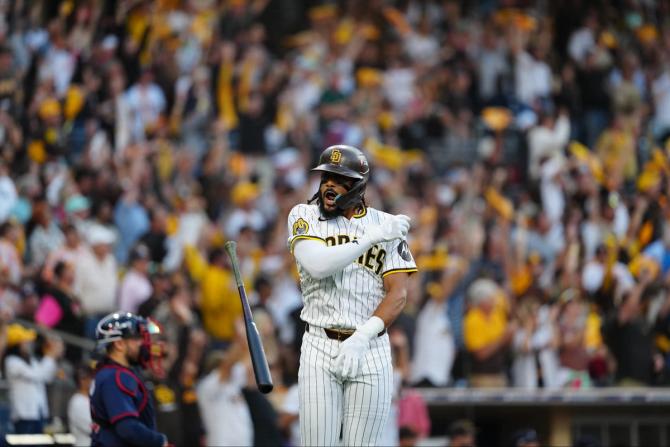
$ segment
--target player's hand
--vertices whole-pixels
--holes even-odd
[[[344,380],[353,379],[359,374],[362,359],[369,348],[370,342],[368,336],[356,330],[352,335],[341,343],[338,355],[335,361],[335,365],[334,370],[335,374]]]
[[[374,244],[384,241],[390,241],[396,239],[402,239],[406,237],[410,227],[410,223],[411,219],[408,216],[400,214],[401,215],[392,216],[388,218],[380,225],[371,225],[367,227],[365,237],[373,244]]]

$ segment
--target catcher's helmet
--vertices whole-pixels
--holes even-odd
[[[98,324],[96,328],[96,340],[99,345],[107,344],[121,339],[142,338],[147,334],[154,334],[160,332],[156,325],[142,317],[129,312],[117,312],[105,316]]]
[[[360,149],[347,145],[335,145],[327,148],[323,151],[319,159],[319,164],[312,171],[328,172],[344,176],[356,180],[353,186],[348,192],[337,197],[335,202],[338,208],[343,209],[349,208],[362,202],[363,197],[369,176],[370,168],[366,157]]]
[[[157,360],[163,357],[163,347],[161,343],[153,343],[150,335],[161,334],[160,328],[153,320],[142,317],[129,312],[116,312],[103,317],[96,327],[96,337],[98,348],[102,348],[117,340],[128,339],[141,339],[143,343],[140,350],[139,362],[142,367],[149,368],[160,378],[163,374],[159,361]]]

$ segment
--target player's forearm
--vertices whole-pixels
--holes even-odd
[[[388,293],[376,309],[373,315],[382,319],[385,327],[389,327],[401,313],[406,305],[407,297],[407,292],[405,288],[398,290],[394,290]]]
[[[310,240],[301,240],[296,242],[294,249],[294,255],[296,259],[300,264],[313,278],[322,279],[341,271],[368,250],[372,244],[365,239],[361,239],[345,244],[333,246],[328,246],[318,241]]]
[[[384,288],[386,293],[384,298],[372,315],[379,317],[384,323],[384,327],[389,327],[395,320],[403,310],[406,304],[408,287],[409,274],[404,272],[399,272],[388,275],[384,277]]]

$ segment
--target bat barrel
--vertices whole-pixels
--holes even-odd
[[[225,243],[224,247],[230,259],[243,309],[248,346],[251,356],[254,374],[259,391],[265,394],[271,392],[273,388],[273,384],[267,360],[259,333],[253,318],[240,271],[236,250],[237,245],[235,241],[229,241]]]

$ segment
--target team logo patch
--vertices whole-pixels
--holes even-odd
[[[303,218],[299,218],[293,225],[292,231],[294,236],[306,234],[309,228],[308,224]]]
[[[331,152],[330,161],[331,163],[335,164],[339,164],[341,161],[342,155],[340,151],[341,150],[335,149]]]
[[[405,241],[401,241],[398,245],[397,249],[398,253],[403,260],[409,262],[413,259],[412,258],[408,245]]]

